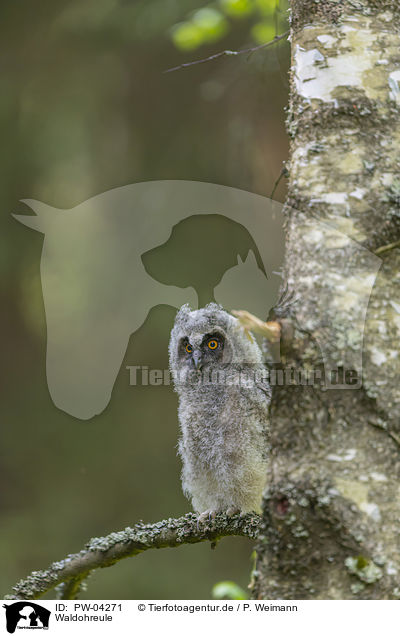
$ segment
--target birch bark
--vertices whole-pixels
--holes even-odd
[[[300,300],[291,311],[296,334],[283,359],[284,366],[320,371],[331,386],[325,391],[315,382],[308,386],[277,386],[272,407],[272,456],[269,487],[264,502],[264,527],[258,547],[258,560],[253,581],[253,595],[257,598],[391,599],[400,598],[400,360],[398,343],[400,334],[400,249],[395,246],[400,237],[400,2],[349,0],[342,1],[292,0],[291,42],[292,46],[291,92],[288,125],[291,142],[290,180],[286,211],[287,252],[285,278]],[[332,386],[342,376],[347,384],[354,382],[351,388]]]

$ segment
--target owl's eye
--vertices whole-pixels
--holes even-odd
[[[193,352],[193,348],[189,343],[187,344],[186,344],[185,348],[186,352],[190,354],[191,353]]]
[[[214,339],[212,339],[208,341],[208,345],[209,349],[214,350],[218,347],[218,341]]]

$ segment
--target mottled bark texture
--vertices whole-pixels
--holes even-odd
[[[287,218],[286,281],[301,300],[290,310],[295,327],[294,340],[282,357],[283,366],[320,371],[331,386],[324,390],[308,375],[310,385],[276,386],[273,397],[270,484],[264,500],[263,530],[258,549],[258,563],[253,582],[253,597],[292,599],[391,599],[400,598],[400,358],[398,351],[400,328],[400,253],[399,246],[384,250],[378,248],[395,243],[400,237],[400,1],[332,0],[292,0],[291,40],[292,44],[291,92],[288,128],[292,140]],[[345,370],[345,383],[354,382],[352,388],[334,388],[334,384]]]

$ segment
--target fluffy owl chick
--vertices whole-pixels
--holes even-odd
[[[179,400],[179,417],[181,432],[179,443],[179,454],[183,462],[182,483],[184,493],[191,499],[193,507],[202,520],[220,511],[229,513],[259,511],[266,480],[268,439],[268,410],[271,393],[261,351],[256,342],[241,326],[238,320],[223,310],[221,306],[213,303],[193,312],[187,304],[178,311],[169,344],[170,367]]]

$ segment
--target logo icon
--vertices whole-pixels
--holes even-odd
[[[6,626],[8,633],[13,634],[17,628],[20,629],[48,629],[49,621],[51,611],[35,603],[23,601],[19,601],[8,605],[4,604],[3,606],[6,612]]]

